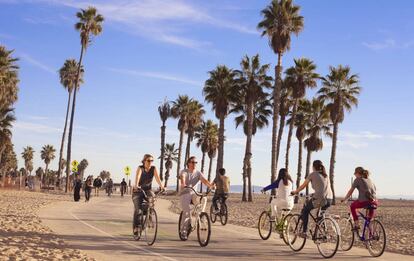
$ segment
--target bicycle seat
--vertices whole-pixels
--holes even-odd
[[[371,205],[369,205],[365,207],[363,208],[369,210],[377,209],[377,206],[373,204]]]

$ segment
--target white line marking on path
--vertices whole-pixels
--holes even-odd
[[[118,241],[121,242],[125,243],[133,247],[141,250],[148,253],[153,255],[158,256],[167,260],[176,261],[178,261],[176,259],[168,257],[163,255],[144,248],[124,240],[118,240],[120,239],[110,234],[82,220],[72,213],[72,211],[69,211],[70,214],[77,220],[83,224],[97,231]]]

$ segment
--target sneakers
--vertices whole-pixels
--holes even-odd
[[[187,240],[188,236],[187,235],[187,230],[186,232],[185,230],[181,232],[181,237],[183,240]]]
[[[307,238],[307,233],[305,232],[301,232],[297,235],[301,238]]]

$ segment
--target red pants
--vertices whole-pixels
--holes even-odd
[[[361,201],[355,200],[350,206],[352,216],[354,221],[358,220],[357,214],[356,211],[357,209],[367,207],[365,206],[373,205],[377,206],[379,202],[375,201]],[[371,220],[374,214],[374,209],[370,209],[369,208],[367,217]]]

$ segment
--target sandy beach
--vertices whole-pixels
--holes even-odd
[[[79,251],[67,247],[64,241],[52,232],[50,229],[43,225],[36,213],[40,208],[45,206],[54,202],[71,200],[70,195],[47,194],[43,193],[20,191],[8,191],[0,190],[0,260],[94,260]]]
[[[414,233],[414,222],[411,220],[414,215],[414,201],[408,200],[390,200],[384,199],[380,201],[380,206],[378,210],[377,215],[383,223],[385,227],[387,236],[387,247],[386,251],[403,254],[414,255],[414,242],[411,237]],[[254,203],[241,202],[241,194],[231,194],[227,202],[229,209],[229,217],[228,222],[231,224],[249,227],[257,227],[258,218],[261,212],[268,208],[268,195],[254,194]],[[348,206],[344,204],[338,204],[330,208],[329,212],[333,214],[342,215],[347,215]],[[177,214],[181,211],[178,199],[178,197],[166,197],[173,202],[170,209]],[[293,212],[298,213],[304,204],[296,204]],[[212,199],[209,196],[209,201]]]

